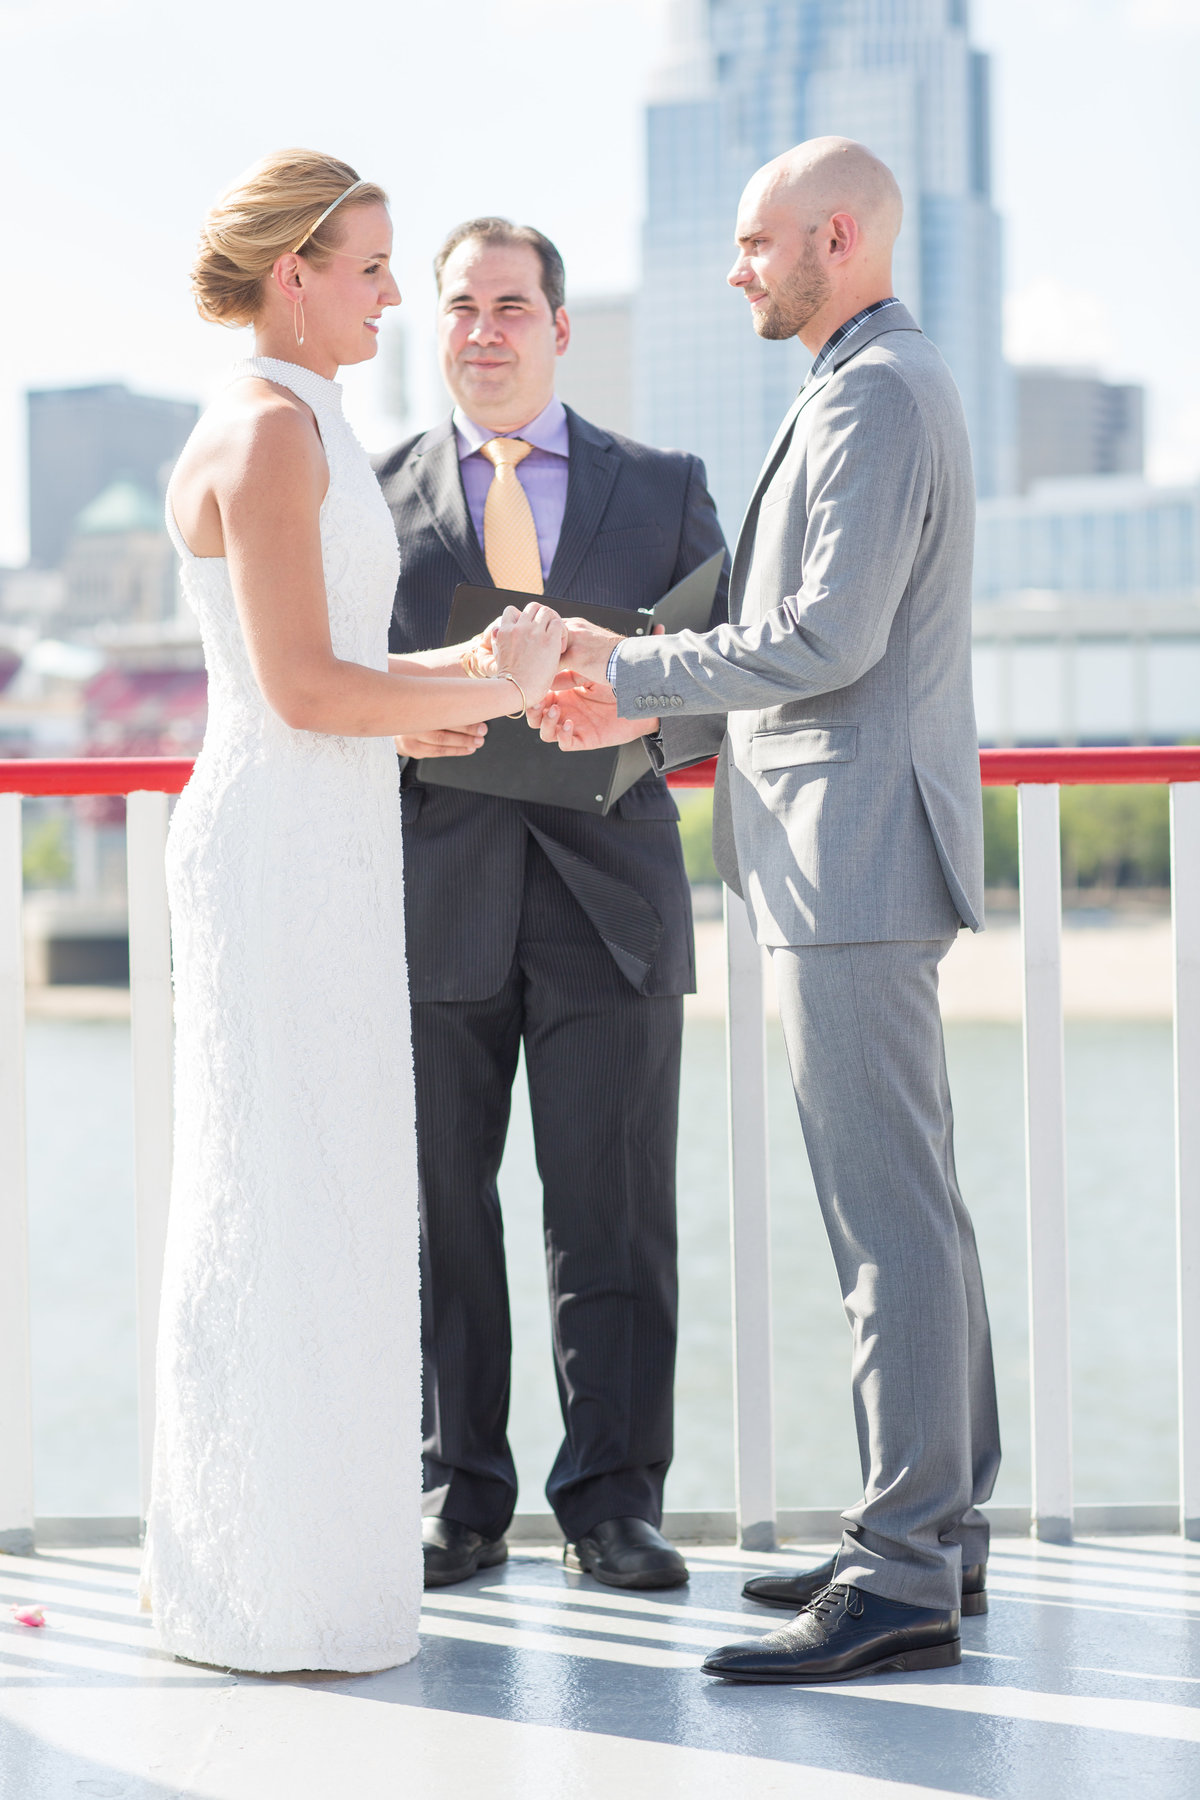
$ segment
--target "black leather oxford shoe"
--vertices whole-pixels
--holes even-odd
[[[455,1520],[442,1517],[427,1517],[422,1520],[424,1568],[424,1587],[428,1589],[465,1581],[479,1570],[496,1566],[507,1560],[507,1545],[503,1536],[493,1541]]]
[[[674,1587],[688,1582],[688,1569],[681,1555],[658,1530],[646,1521],[636,1518],[618,1518],[597,1523],[574,1544],[565,1545],[564,1564],[567,1569],[588,1574],[610,1586],[629,1589],[654,1589]]]
[[[766,1684],[824,1683],[889,1672],[909,1672],[955,1665],[961,1661],[958,1612],[916,1607],[894,1601],[839,1583],[823,1589],[789,1624],[757,1641],[729,1644],[711,1653],[702,1664],[703,1672],[726,1680]]]
[[[742,1592],[744,1597],[760,1604],[789,1610],[794,1613],[806,1606],[822,1588],[833,1583],[835,1576],[835,1559],[831,1558],[813,1570],[796,1574],[780,1573],[753,1578],[745,1583]],[[987,1614],[986,1564],[964,1566],[962,1573],[961,1617]]]

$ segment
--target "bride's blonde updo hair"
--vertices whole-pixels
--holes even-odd
[[[270,154],[241,175],[214,204],[203,223],[197,256],[191,274],[191,287],[202,318],[234,328],[252,323],[262,307],[264,280],[280,256],[297,250],[315,268],[325,267],[344,232],[344,213],[353,207],[388,202],[384,190],[373,182],[360,182],[355,170],[338,158],[305,149],[285,149]],[[317,220],[353,186],[355,191],[313,230]]]

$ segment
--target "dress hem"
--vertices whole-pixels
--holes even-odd
[[[382,1673],[413,1661],[420,1650],[419,1637],[407,1640],[402,1648],[370,1653],[352,1662],[333,1665],[297,1651],[282,1651],[268,1659],[245,1660],[243,1656],[226,1657],[194,1645],[186,1650],[167,1643],[160,1636],[159,1645],[167,1654],[187,1663],[237,1673],[265,1675],[337,1674],[356,1675]]]

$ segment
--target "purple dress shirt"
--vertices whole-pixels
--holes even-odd
[[[558,545],[566,504],[569,467],[569,433],[564,405],[554,397],[542,412],[525,427],[501,434],[479,426],[456,405],[452,415],[467,506],[480,546],[484,543],[484,504],[496,470],[481,452],[481,446],[498,435],[519,438],[534,447],[517,467],[517,476],[526,494],[535,523],[543,580],[547,578]]]

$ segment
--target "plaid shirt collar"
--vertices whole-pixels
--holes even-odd
[[[831,366],[838,350],[846,340],[856,333],[867,320],[884,309],[900,304],[897,297],[893,296],[871,304],[857,313],[834,331],[813,361],[804,385],[808,384],[825,373]]]

